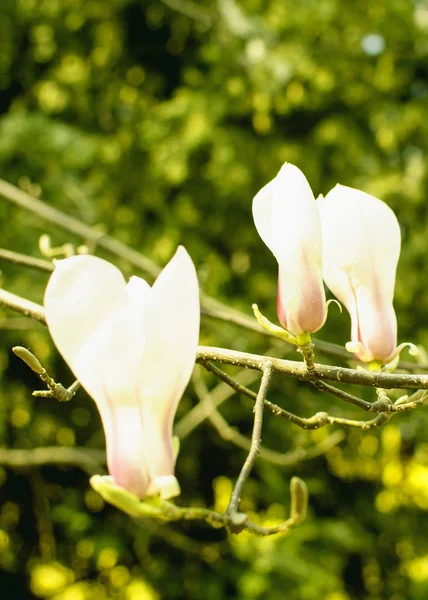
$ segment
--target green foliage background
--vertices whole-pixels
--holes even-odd
[[[403,230],[403,250],[397,279],[396,300],[400,339],[426,345],[428,336],[425,260],[428,249],[427,191],[428,103],[428,2],[424,0],[304,0],[200,0],[2,0],[0,10],[0,176],[126,243],[164,265],[181,242],[194,258],[203,291],[247,313],[255,300],[272,319],[275,315],[276,263],[256,234],[251,215],[251,199],[286,160],[300,166],[316,193],[326,193],[337,181],[379,195],[395,210]],[[242,534],[236,538],[198,524],[159,526],[148,523],[137,528],[127,517],[103,503],[89,487],[87,474],[76,468],[0,469],[0,589],[13,599],[96,600],[217,599],[276,600],[425,600],[428,595],[428,556],[426,514],[428,506],[428,414],[423,409],[397,417],[377,432],[348,431],[344,441],[324,456],[284,468],[259,459],[245,493],[243,508],[257,513],[263,522],[278,521],[288,513],[288,481],[294,473],[307,481],[311,499],[308,520],[288,537],[261,539]],[[30,397],[39,382],[9,350],[18,343],[32,349],[57,379],[67,385],[73,380],[42,327],[2,309],[0,352],[0,444],[13,449],[58,445],[103,448],[104,440],[94,403],[81,391],[69,405]],[[183,491],[180,502],[223,507],[246,453],[222,439],[206,421],[183,441],[177,470]],[[39,257],[38,239],[45,232],[55,244],[81,242],[1,199],[0,230],[1,246]],[[306,417],[320,410],[360,418],[365,416],[290,379],[276,379],[270,399]],[[263,443],[281,453],[318,444],[333,431],[304,432],[267,414]],[[262,353],[268,350],[266,339],[236,327],[205,319],[200,343]],[[2,286],[41,303],[47,277],[3,262]],[[251,405],[235,395],[220,410],[246,436],[251,430]],[[349,339],[349,319],[333,307],[322,337],[342,344]],[[198,402],[190,387],[180,406],[178,421]],[[128,263],[115,259],[127,275],[133,273]]]

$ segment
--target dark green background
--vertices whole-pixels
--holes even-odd
[[[180,242],[185,245],[195,262],[203,291],[249,314],[252,301],[275,318],[276,264],[253,228],[251,198],[288,160],[303,169],[316,195],[327,192],[337,182],[359,188],[383,198],[395,211],[402,227],[403,249],[398,271],[395,304],[399,325],[399,340],[425,344],[428,334],[425,264],[428,251],[427,189],[428,103],[428,2],[421,0],[240,0],[196,2],[185,0],[2,0],[0,10],[0,177],[121,240],[164,266]],[[88,475],[77,468],[0,469],[0,595],[6,599],[105,600],[235,599],[244,600],[425,600],[428,595],[428,474],[427,412],[424,408],[399,416],[378,432],[347,431],[345,440],[325,456],[284,468],[259,459],[245,491],[244,509],[258,513],[262,522],[277,522],[288,515],[288,482],[294,473],[306,480],[310,493],[309,519],[289,536],[261,539],[244,534],[234,538],[201,524],[145,525],[137,528],[129,518],[101,502],[88,485]],[[10,352],[13,345],[29,346],[57,379],[67,386],[73,379],[42,327],[4,309],[0,314],[0,444],[14,449],[68,444],[103,449],[104,440],[95,406],[82,390],[69,405],[30,396],[40,386],[35,376]],[[206,421],[183,441],[177,471],[183,492],[179,502],[221,508],[245,458],[244,451],[223,440]],[[40,257],[38,238],[48,232],[54,245],[81,241],[0,199],[0,246]],[[269,398],[305,417],[324,409],[335,415],[366,418],[364,414],[289,378],[276,378]],[[201,343],[265,354],[270,344],[256,333],[203,318]],[[333,427],[310,433],[266,415],[263,444],[280,452],[316,445],[334,431]],[[48,276],[2,262],[1,286],[40,303]],[[235,395],[220,410],[245,436],[251,432],[251,403]],[[329,320],[319,337],[342,344],[349,340],[349,318],[332,307]],[[177,413],[180,420],[198,401],[190,386]],[[98,251],[121,267],[128,276],[134,272],[127,262]],[[369,399],[374,393],[354,390]]]

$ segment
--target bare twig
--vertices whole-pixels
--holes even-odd
[[[263,418],[264,402],[271,380],[273,372],[271,361],[265,361],[262,372],[262,378],[254,409],[254,423],[252,435],[250,451],[241,470],[240,474],[232,492],[228,507],[226,512],[234,519],[233,524],[238,527],[242,526],[240,514],[238,510],[239,505],[243,488],[250,474],[256,458],[260,451],[261,437]],[[235,523],[235,515],[237,518]]]
[[[40,305],[2,289],[0,289],[0,306],[4,306],[31,318],[43,323],[46,323],[44,308]]]
[[[301,417],[292,413],[265,399],[264,404],[274,415],[289,421],[298,426],[306,430],[314,430],[329,425],[334,424],[351,427],[358,427],[364,430],[380,426],[389,421],[394,413],[390,412],[386,413],[381,413],[373,419],[369,421],[347,419],[330,415],[326,412],[319,412],[309,418]],[[323,453],[324,446],[299,450],[280,455],[281,460],[274,460],[278,457],[271,457],[270,460],[284,466],[293,464],[313,457]],[[206,369],[212,372],[238,392],[254,400],[257,398],[257,394],[238,382],[208,361],[207,363],[201,363]],[[426,397],[426,392],[419,390],[411,397],[415,400],[408,402],[402,402],[403,407],[410,403],[413,408],[416,402],[423,404]],[[343,434],[340,432],[340,437],[323,440],[325,442],[332,445],[328,447],[328,450],[343,439]],[[320,453],[312,455],[312,451]]]
[[[33,392],[33,396],[38,397],[45,397],[54,398],[61,402],[67,402],[71,400],[80,386],[79,381],[76,381],[67,389],[61,384],[54,381],[54,379],[48,374],[35,355],[25,348],[21,346],[16,346],[11,349],[26,365],[30,367],[47,386],[48,390],[37,391]]]
[[[343,391],[333,386],[321,381],[312,379],[310,381],[315,387],[321,391],[326,391],[340,398],[346,402],[354,405],[359,407],[368,412],[380,412],[375,410],[374,409],[375,403],[371,403],[360,398],[356,396]]]
[[[316,372],[319,381],[333,381],[339,383],[353,384],[377,388],[394,389],[428,389],[428,375],[422,374],[402,374],[352,369],[320,364],[315,364]],[[213,347],[198,346],[197,362],[213,361],[245,368],[262,371],[268,357],[233,350]],[[0,289],[0,304],[44,323],[46,322],[44,308],[40,305]],[[303,362],[280,359],[271,356],[273,372],[291,375],[299,379],[313,382],[313,375],[308,374],[306,366]],[[374,402],[370,407],[370,412],[382,412]],[[392,408],[393,412],[411,409],[409,405],[406,409],[397,407]]]
[[[218,411],[211,394],[202,378],[196,369],[193,379],[195,391],[207,417],[221,438],[247,451],[251,450],[251,440],[237,431],[234,427],[231,427],[224,417]],[[260,458],[281,466],[292,466],[313,456],[317,456],[323,452],[324,445],[299,450],[297,454],[294,450],[284,453],[278,452],[265,447],[261,447],[259,452]],[[334,436],[331,440],[334,445],[342,440],[343,436]],[[314,420],[312,427],[305,426],[304,429],[316,429],[320,426]],[[293,415],[296,419],[310,423],[310,419],[301,419]],[[326,447],[328,451],[332,447],[328,443]],[[265,406],[272,404],[265,400]],[[255,400],[258,394],[254,394]]]
[[[53,446],[30,449],[10,449],[0,448],[0,464],[12,468],[23,468],[38,467],[48,465],[73,466],[78,467],[91,475],[103,473],[106,470],[101,466],[106,464],[105,451],[96,449],[84,449],[67,447]]]
[[[78,236],[91,243],[104,249],[121,258],[155,278],[161,271],[160,267],[150,259],[114,238],[102,233],[78,219],[70,216],[0,178],[0,194],[3,198],[74,235]],[[213,318],[235,324],[264,336],[270,335],[261,329],[253,317],[231,308],[219,301],[202,293],[201,298],[201,307],[202,313]],[[341,346],[320,340],[313,339],[316,349],[334,356],[348,360],[353,357]],[[405,369],[423,369],[423,365],[414,365],[406,362]]]
[[[126,490],[117,485],[108,478],[95,475],[90,480],[92,487],[108,502],[137,520],[145,522],[149,519],[165,522],[188,520],[202,520],[216,527],[223,527],[235,534],[245,530],[258,535],[265,536],[281,533],[288,533],[290,529],[300,524],[305,518],[307,510],[308,496],[308,491],[305,483],[299,477],[292,477],[290,484],[290,516],[288,520],[272,527],[265,527],[251,522],[245,513],[229,512],[222,513],[199,507],[179,507],[169,501],[157,497],[147,498],[142,501]]]
[[[38,216],[45,220],[54,224],[68,232],[78,236],[99,246],[128,261],[154,277],[158,275],[161,269],[151,260],[117,240],[101,233],[94,228],[84,223],[78,219],[70,216],[5,181],[0,179],[0,196]]]
[[[208,417],[207,412],[207,407],[200,402],[195,406],[185,415],[178,421],[174,427],[174,434],[183,440],[188,435]],[[213,407],[216,409],[234,394],[235,390],[226,383],[219,383],[210,393]],[[251,384],[259,378],[259,372],[243,369],[236,377],[240,384]]]
[[[416,374],[403,374],[358,370],[326,365],[316,363],[317,375],[321,381],[325,380],[377,388],[382,387],[388,389],[428,389],[428,376]],[[261,371],[266,357],[258,355],[220,348],[201,346],[198,349],[197,362],[215,361],[240,367],[244,367]],[[274,372],[292,375],[302,380],[310,380],[307,374],[305,364],[301,362],[272,358]]]
[[[265,398],[264,403],[265,407],[269,409],[274,415],[286,419],[305,429],[317,429],[328,422],[317,415],[327,415],[327,413],[319,413],[309,419],[300,417],[286,410],[271,402]],[[255,401],[258,395],[220,369],[210,361],[200,363],[205,369],[213,373],[237,392],[245,395]]]
[[[54,265],[50,262],[43,259],[33,258],[33,257],[16,252],[5,249],[0,248],[0,259],[2,259],[15,264],[25,266],[39,270],[45,272],[52,272],[54,269]]]

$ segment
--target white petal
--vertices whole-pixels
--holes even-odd
[[[172,449],[172,424],[178,404],[191,376],[195,362],[199,333],[200,310],[198,282],[193,262],[183,247],[179,247],[175,255],[161,273],[153,286],[147,314],[147,346],[142,365],[140,381],[143,400],[142,406],[143,422],[151,426],[145,428],[145,446],[150,457],[149,466],[153,478],[173,473],[174,459]]]
[[[254,222],[260,237],[273,254],[275,254],[272,236],[272,205],[276,183],[276,178],[263,187],[254,198],[252,207]]]
[[[318,245],[317,251],[321,254],[321,238],[319,218],[311,188],[304,174],[294,165],[285,163],[275,178],[260,190],[253,200],[253,216],[256,227],[261,238],[278,260],[287,259],[292,255],[296,246],[302,244],[302,235],[305,243]]]
[[[141,320],[143,312],[135,309],[134,299],[128,293],[124,278],[117,268],[104,260],[91,256],[78,256],[59,261],[49,281],[45,295],[46,318],[53,339],[60,352],[79,381],[96,402],[102,419],[106,437],[109,468],[117,483],[123,485],[123,479],[132,480],[133,490],[137,485],[134,474],[141,471],[142,479],[138,485],[144,487],[144,465],[135,464],[136,460],[141,463],[141,448],[129,446],[128,441],[142,436],[142,423],[139,410],[139,373],[145,342]],[[134,419],[126,419],[128,425],[124,424],[118,407],[128,407],[134,410]],[[125,460],[128,464],[121,467],[129,473],[120,477],[121,483],[115,479],[120,470],[119,464]]]
[[[338,185],[317,202],[321,217],[323,240],[323,268],[325,283],[350,312],[352,321],[352,342],[361,342],[366,349],[365,356],[383,360],[394,350],[396,341],[396,317],[392,306],[396,268],[400,251],[400,229],[394,213],[385,203],[361,191],[347,187]]]
[[[136,306],[140,309],[145,306],[148,301],[151,289],[150,285],[143,279],[136,276],[132,276],[129,281],[127,285],[127,292],[133,301]]]
[[[278,315],[283,326],[291,332],[297,334],[307,331],[316,331],[322,326],[326,318],[325,297],[322,279],[321,262],[322,248],[320,219],[313,194],[308,181],[300,170],[293,165],[286,163],[275,178],[256,195],[253,202],[253,213],[255,224],[259,234],[275,256],[279,264]]]
[[[271,222],[272,232],[272,242],[278,262],[287,263],[291,266],[296,263],[296,257],[303,252],[315,256],[318,264],[321,264],[321,230],[320,221],[313,193],[306,178],[298,168],[290,164],[284,164],[277,177],[273,196]]]
[[[99,258],[91,256],[78,256],[59,261],[46,289],[45,298],[46,316],[50,332],[57,347],[76,376],[88,392],[98,404],[105,402],[106,388],[111,401],[125,403],[129,401],[127,389],[131,387],[141,361],[144,339],[142,335],[136,335],[136,331],[142,330],[140,319],[128,294],[124,278],[119,270],[113,265]]]
[[[148,492],[151,482],[148,464],[150,457],[146,456],[144,444],[144,434],[139,406],[116,406],[112,405],[112,413],[113,431],[108,440],[107,449],[109,470],[115,483],[123,487],[140,498],[144,498]]]
[[[334,293],[329,281],[340,290],[346,290],[349,295],[349,288],[344,281],[344,273],[348,273],[352,289],[362,285],[377,288],[377,292],[387,301],[392,301],[394,288],[396,267],[400,251],[400,229],[393,211],[382,201],[361,191],[338,184],[325,198],[321,198],[317,202],[321,218],[324,244],[323,251],[323,267],[326,283]],[[342,270],[339,274],[338,267]]]

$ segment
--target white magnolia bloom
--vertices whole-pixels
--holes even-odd
[[[364,362],[377,361],[384,363],[389,362],[396,355],[397,325],[393,302],[396,269],[399,257],[401,241],[399,224],[393,211],[382,201],[364,192],[346,186],[338,185],[324,197],[317,200],[321,218],[323,241],[323,264],[324,280],[332,292],[346,307],[350,313],[352,325],[351,341],[346,347]]]
[[[198,341],[200,316],[198,281],[193,263],[185,249],[180,246],[175,255],[161,273],[152,287],[144,280],[133,276],[127,285],[119,269],[108,262],[93,256],[77,256],[58,261],[48,284],[45,295],[46,318],[53,340],[74,374],[97,404],[106,436],[108,468],[114,482],[141,498],[160,493],[164,498],[179,494],[179,486],[174,474],[174,454],[172,444],[172,425],[179,401],[187,385],[194,366]]]
[[[327,315],[325,295],[322,277],[322,245],[320,220],[314,196],[307,180],[301,171],[294,165],[285,163],[275,178],[261,189],[253,200],[253,217],[259,235],[277,259],[279,270],[277,310],[279,319],[284,328],[295,335],[317,331],[323,326]]]

